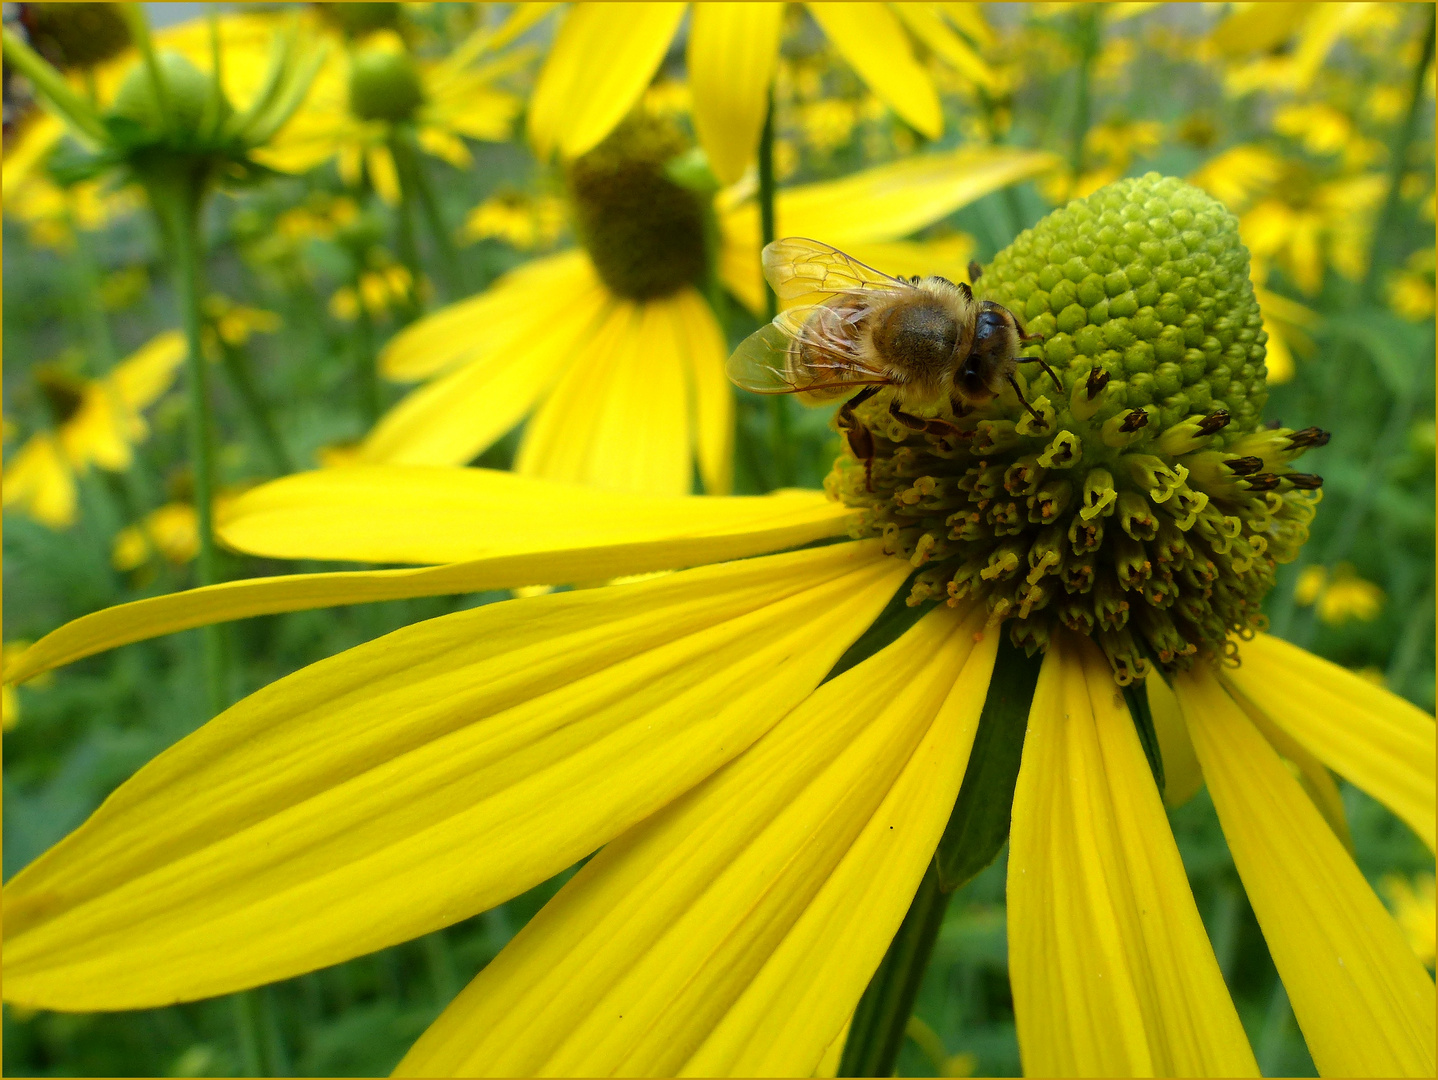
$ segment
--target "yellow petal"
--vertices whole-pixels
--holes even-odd
[[[126,406],[135,409],[147,408],[172,386],[179,368],[186,358],[186,342],[180,331],[167,331],[156,336],[118,364],[107,379]]]
[[[707,302],[695,290],[686,288],[676,299],[670,314],[688,362],[688,374],[693,396],[693,424],[695,451],[706,495],[727,495],[732,487],[734,428],[734,394],[725,371],[728,349],[723,332]]]
[[[7,461],[0,489],[4,506],[21,508],[41,523],[53,529],[66,529],[76,521],[78,494],[74,474],[55,437],[42,431],[33,436]]]
[[[380,358],[388,373],[416,377],[427,365],[431,370],[454,369],[408,395],[385,414],[360,446],[360,461],[420,465],[463,465],[515,426],[585,349],[594,329],[614,300],[595,278],[586,257],[567,253],[543,268],[423,319],[399,335]]]
[[[556,150],[566,157],[578,156],[597,145],[637,102],[659,66],[684,14],[685,3],[583,3],[574,4],[563,21],[534,89],[529,105],[528,126],[530,138],[539,157],[546,158]]]
[[[1000,89],[998,79],[979,54],[942,19],[937,4],[904,2],[891,5],[891,9],[909,31],[933,52],[951,65],[969,81],[992,91]]]
[[[1196,794],[1203,784],[1202,772],[1173,692],[1163,677],[1153,676],[1144,681],[1164,769],[1165,782],[1163,801],[1168,808],[1180,806]]]
[[[359,551],[415,557],[415,546],[465,553],[460,561],[428,569],[345,572],[248,579],[137,601],[82,616],[36,642],[4,675],[15,682],[106,649],[190,628],[263,614],[407,597],[603,580],[755,555],[846,533],[852,511],[810,491],[788,491],[760,497],[654,499],[572,489],[497,472],[360,467],[291,476],[243,494],[227,510],[220,530],[230,545],[254,552],[302,551],[316,557],[365,558]],[[372,529],[380,546],[354,545]],[[386,520],[368,509],[387,504],[393,516]],[[560,512],[568,498],[575,514]]]
[[[1367,1076],[1433,1076],[1435,987],[1399,929],[1296,780],[1210,670],[1202,669],[1174,677],[1174,687],[1231,853],[1320,1075]],[[1279,690],[1297,696],[1301,686],[1290,672],[1275,680]]]
[[[1408,702],[1356,674],[1270,635],[1260,634],[1240,647],[1241,666],[1225,672],[1224,678],[1315,757],[1385,805],[1412,828],[1432,851],[1435,843],[1435,720]]]
[[[929,75],[918,63],[902,27],[887,4],[866,2],[807,3],[808,11],[840,54],[855,70],[873,92],[909,124],[930,139],[938,138],[943,130],[943,116],[937,93]]]
[[[1105,656],[1086,639],[1062,635],[1045,658],[1031,708],[1013,809],[1008,870],[1009,963],[1019,1041],[1026,1076],[1259,1076],[1258,1069],[1206,935],[1141,744]]]
[[[782,30],[783,4],[762,2],[740,4],[705,2],[693,4],[688,45],[688,72],[693,101],[693,123],[714,174],[726,185],[740,180],[754,159],[765,118]]]
[[[688,358],[675,319],[682,301],[677,296],[641,302],[612,299],[604,322],[574,357],[568,369],[527,425],[515,462],[515,470],[521,474],[618,491],[662,495],[684,495],[692,489],[693,464],[689,418]]]
[[[614,842],[589,863],[448,1008],[398,1067],[401,1074],[580,1075],[810,1075],[847,1020],[909,903],[957,795],[992,662],[996,636],[974,645],[982,613],[964,621],[945,609],[926,618],[888,649],[821,687],[754,747],[689,795]]]
[[[1049,153],[1005,148],[965,148],[921,155],[868,169],[837,180],[780,189],[776,199],[776,226],[779,236],[809,236],[848,251],[859,245],[893,241],[925,227],[988,193],[1051,170],[1059,159]],[[752,198],[740,198],[743,189],[731,188],[718,199],[723,244],[720,257],[721,279],[740,299],[762,295],[758,253],[760,233],[758,207]]]
[[[370,181],[379,197],[390,206],[399,206],[402,195],[396,163],[388,148],[384,146],[373,146],[367,149],[365,158]]]
[[[142,769],[74,833],[7,883],[4,994],[13,1002],[77,1010],[141,1007],[213,995],[297,974],[417,936],[485,909],[549,877],[661,808],[748,747],[806,695],[891,597],[906,569],[871,544],[852,543],[703,568],[630,585],[549,595],[485,606],[412,626],[299,671],[236,705]]]

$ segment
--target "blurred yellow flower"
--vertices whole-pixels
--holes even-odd
[[[1385,598],[1383,591],[1375,584],[1359,577],[1350,564],[1341,563],[1331,573],[1323,566],[1311,565],[1302,571],[1295,586],[1294,601],[1301,606],[1317,605],[1319,619],[1330,625],[1340,625],[1350,620],[1371,621],[1376,619],[1381,611]]]
[[[1389,902],[1389,906],[1418,958],[1430,969],[1435,965],[1435,876],[1431,873],[1413,875],[1411,879],[1395,874],[1387,874],[1379,881],[1379,890]]]
[[[13,184],[6,178],[3,199],[5,215],[25,225],[29,242],[37,246],[66,252],[74,246],[76,229],[91,232],[101,229],[114,220],[140,207],[143,203],[139,191],[133,187],[115,189],[98,180],[84,181],[65,187],[56,183],[42,170],[33,170]]]
[[[1338,40],[1377,20],[1388,25],[1389,17],[1381,3],[1329,3],[1251,3],[1231,5],[1233,11],[1212,32],[1207,42],[1210,50],[1225,62],[1224,86],[1229,95],[1240,96],[1259,90],[1306,91]]]
[[[472,158],[461,137],[490,141],[506,140],[520,108],[519,98],[494,84],[528,61],[522,52],[478,64],[487,47],[487,31],[481,29],[441,60],[431,61],[412,57],[401,38],[391,30],[373,34],[348,51],[333,53],[315,80],[305,105],[268,146],[255,154],[257,160],[282,171],[300,173],[336,157],[341,179],[356,187],[366,175],[378,196],[391,205],[400,202],[402,178],[394,154],[397,125],[412,124],[417,147],[461,169],[470,167]]]
[[[688,9],[687,67],[695,131],[715,175],[724,183],[738,182],[755,159],[784,27],[784,4],[575,3],[566,12],[531,98],[528,119],[529,136],[540,156],[578,157],[599,144],[636,105],[656,73]],[[932,76],[919,60],[914,44],[971,78],[989,79],[988,67],[955,28],[971,34],[974,15],[955,11],[965,5],[861,3],[814,4],[804,7],[837,52],[891,109],[927,138],[937,138],[943,131],[943,114]],[[534,13],[521,13],[531,23]]]
[[[719,224],[719,251],[709,253],[702,219],[710,199],[675,182],[661,160],[642,161],[630,126],[575,165],[583,190],[574,203],[576,231],[586,246],[535,260],[503,277],[484,293],[430,314],[391,340],[379,359],[382,373],[400,381],[430,380],[384,415],[359,449],[359,461],[454,465],[469,461],[531,413],[514,466],[520,473],[635,492],[678,494],[690,492],[696,466],[708,494],[728,492],[732,468],[734,396],[722,369],[729,350],[721,328],[698,287],[712,257],[721,283],[756,314],[764,309],[759,216],[752,183],[727,189],[711,200]],[[779,234],[821,236],[860,259],[893,273],[938,273],[964,279],[973,244],[964,236],[925,244],[900,240],[984,194],[1053,167],[1050,154],[999,149],[952,151],[909,159],[826,183],[780,189],[776,209]]]
[[[132,447],[147,438],[150,430],[141,412],[169,390],[185,357],[185,342],[179,331],[166,331],[117,364],[107,375],[95,380],[71,380],[54,377],[45,388],[57,413],[55,429],[36,433],[6,463],[3,475],[3,506],[19,508],[50,528],[63,529],[74,523],[77,504],[76,478],[93,465],[112,472],[128,469],[133,460]]]
[[[1361,169],[1380,161],[1387,152],[1382,142],[1365,136],[1345,113],[1334,106],[1323,102],[1305,102],[1281,105],[1275,112],[1273,119],[1273,131],[1300,142],[1308,153],[1319,157],[1341,154],[1343,167],[1350,169]]]
[[[21,709],[17,690],[14,685],[7,683],[3,685],[3,697],[0,697],[0,725],[7,732],[15,728],[21,719]],[[5,642],[0,652],[0,669],[7,669],[32,643],[24,638]],[[27,682],[28,689],[42,689],[54,680],[50,675]]]
[[[190,501],[176,501],[163,505],[146,515],[142,521],[126,527],[116,534],[112,546],[111,562],[116,570],[127,572],[139,569],[157,554],[172,564],[182,565],[194,559],[199,549],[198,522],[195,506]],[[225,512],[242,489],[232,488],[216,495],[213,505],[215,522],[220,525],[224,520]]]
[[[1056,171],[1038,185],[1047,199],[1056,204],[1091,194],[1099,188],[1123,177],[1137,160],[1151,155],[1162,145],[1164,126],[1158,121],[1115,118],[1089,128],[1084,137],[1084,156],[1087,167],[1077,178],[1066,172]]]
[[[1359,280],[1365,272],[1374,216],[1387,188],[1387,178],[1380,173],[1363,173],[1323,180],[1306,167],[1292,162],[1271,194],[1240,215],[1240,235],[1254,258],[1282,270],[1304,294],[1315,295],[1321,287],[1325,270],[1330,267],[1350,280]]]
[[[414,292],[414,282],[408,269],[400,264],[388,261],[383,249],[371,250],[371,266],[360,272],[357,285],[343,285],[330,297],[329,310],[333,316],[343,321],[355,321],[363,311],[372,317],[382,316],[391,309],[408,303]]]
[[[1283,173],[1284,161],[1275,151],[1261,145],[1249,143],[1230,147],[1219,153],[1188,176],[1188,182],[1207,191],[1224,204],[1231,212],[1240,213],[1250,205],[1254,199],[1270,190],[1277,184]]]
[[[1263,320],[1263,326],[1268,335],[1265,365],[1268,371],[1268,382],[1277,384],[1289,381],[1296,372],[1295,352],[1303,356],[1310,356],[1314,350],[1314,344],[1307,331],[1319,322],[1318,313],[1297,302],[1255,285],[1255,293]],[[1254,270],[1253,277],[1256,282],[1264,280],[1266,273],[1260,265]]]
[[[1413,252],[1408,258],[1403,269],[1389,274],[1387,281],[1387,296],[1390,307],[1402,317],[1418,322],[1428,321],[1433,317],[1435,309],[1435,248],[1429,247]]]
[[[212,294],[204,300],[203,309],[207,324],[205,328],[207,340],[206,347],[212,349],[214,345],[213,335],[217,334],[220,341],[229,346],[238,347],[247,344],[253,333],[274,333],[281,327],[281,319],[276,313],[235,303],[223,294]]]
[[[553,247],[567,224],[567,214],[563,198],[551,195],[509,191],[490,197],[471,210],[462,228],[462,238],[471,241],[492,238],[499,239],[519,250],[528,251]]]

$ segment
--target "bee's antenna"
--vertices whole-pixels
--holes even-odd
[[[1059,390],[1063,390],[1063,384],[1058,378],[1056,374],[1043,358],[1035,356],[1016,357],[1016,363],[1037,362],[1051,378],[1056,386]]]

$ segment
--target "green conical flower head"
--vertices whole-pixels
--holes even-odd
[[[1288,467],[1304,449],[1327,442],[1327,433],[1258,426],[1266,395],[1265,334],[1234,217],[1209,195],[1178,180],[1153,174],[1114,183],[1049,215],[998,255],[976,284],[975,295],[1001,303],[1044,342],[1036,346],[1062,386],[1030,364],[1017,377],[1037,420],[1011,392],[956,420],[959,436],[914,432],[889,416],[882,396],[857,410],[877,445],[870,492],[862,462],[839,460],[825,485],[835,497],[866,509],[857,532],[885,537],[890,550],[919,568],[909,603],[941,599],[955,605],[980,599],[1030,653],[1046,648],[1056,625],[1091,635],[1103,646],[1122,685],[1147,674],[1153,663],[1186,668],[1195,656],[1233,651],[1230,635],[1247,636],[1264,624],[1259,607],[1278,563],[1291,560],[1307,537],[1321,480]]]

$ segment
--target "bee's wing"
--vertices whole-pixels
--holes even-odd
[[[884,274],[832,247],[807,238],[792,237],[775,240],[764,248],[762,257],[764,274],[782,303],[804,299],[814,302],[832,294],[913,288],[910,283]]]
[[[889,377],[865,362],[850,340],[815,329],[836,317],[833,309],[815,305],[787,310],[741,342],[727,362],[726,371],[731,381],[742,388],[759,393],[820,393],[889,383]],[[805,362],[801,368],[790,351],[797,341],[804,349]]]

